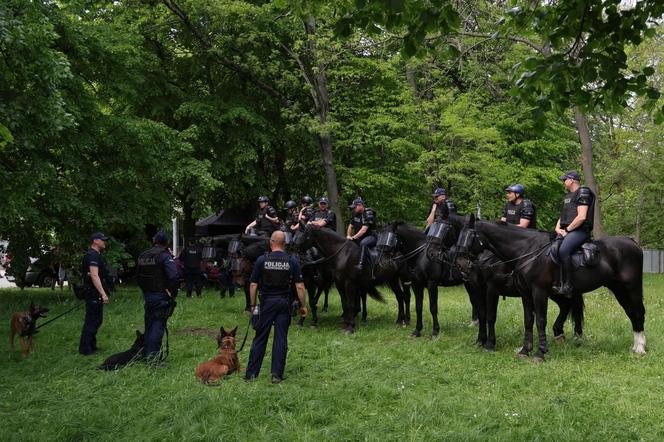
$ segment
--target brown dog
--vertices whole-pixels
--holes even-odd
[[[10,352],[14,352],[14,338],[18,333],[23,357],[28,356],[32,349],[33,343],[33,336],[36,332],[36,321],[40,318],[45,317],[49,309],[35,304],[31,303],[28,311],[24,312],[18,312],[13,314],[10,323]]]
[[[231,374],[241,368],[235,347],[235,336],[237,327],[227,333],[222,326],[220,332],[217,338],[218,347],[220,351],[219,355],[215,358],[201,364],[196,368],[195,373],[202,383],[206,384],[217,381],[223,377]]]

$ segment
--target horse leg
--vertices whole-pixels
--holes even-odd
[[[478,305],[471,292],[469,288],[467,283],[465,284],[471,306],[471,320],[468,326],[477,326],[480,322]]]
[[[551,300],[557,304],[559,308],[559,313],[553,325],[553,334],[556,341],[565,341],[564,324],[571,310],[571,302],[573,301],[565,296],[555,294],[551,296]]]
[[[403,284],[402,289],[404,297],[405,313],[404,321],[403,325],[404,327],[410,325],[411,316],[410,311],[410,307],[411,293],[409,284]]]
[[[575,337],[580,338],[583,334],[584,310],[584,299],[582,294],[578,296],[573,298],[572,303],[572,310],[571,312],[574,322]]]
[[[640,281],[632,285],[635,287],[630,287],[626,284],[616,283],[608,286],[625,312],[629,317],[632,324],[634,339],[633,345],[631,351],[638,354],[646,354],[645,350],[646,340],[644,330],[645,312],[645,308],[643,304],[642,286]]]
[[[539,291],[534,291],[533,295],[537,328],[539,341],[538,351],[534,354],[534,361],[539,362],[544,361],[544,355],[547,353],[548,349],[546,333],[547,311],[548,298],[547,293]]]
[[[522,302],[524,314],[524,340],[522,349],[518,353],[518,358],[524,358],[528,357],[533,348],[533,335],[534,313],[533,301],[531,295],[522,295]]]
[[[388,283],[394,294],[398,304],[398,315],[396,320],[396,324],[403,324],[405,320],[405,316],[404,295],[399,284],[398,280],[392,280]]]
[[[328,303],[329,291],[329,287],[326,287],[324,290],[324,304],[322,310],[323,312],[327,313],[328,311]]]
[[[250,282],[248,277],[247,279],[246,277],[244,286],[245,298],[245,311],[249,312],[251,311],[250,302],[251,304],[249,290]]]
[[[361,319],[364,324],[365,323],[367,322],[367,291],[363,290],[360,298],[361,302],[361,312],[362,310]]]
[[[423,312],[423,304],[424,288],[418,285],[418,286],[413,288],[415,296],[416,316],[416,327],[412,334],[413,337],[420,337],[422,332],[423,324],[422,318]]]
[[[487,351],[494,351],[496,343],[495,325],[497,318],[497,311],[499,299],[499,294],[497,291],[487,290],[486,297],[487,310],[486,317],[488,335],[483,348]]]
[[[440,333],[440,327],[438,319],[438,310],[437,306],[438,294],[438,288],[436,283],[430,283],[428,288],[429,298],[430,310],[432,317],[433,324],[432,335],[433,340],[438,337]]]

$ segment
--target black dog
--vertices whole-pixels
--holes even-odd
[[[145,357],[144,348],[144,336],[140,331],[136,330],[136,339],[132,346],[129,350],[109,356],[98,368],[100,370],[116,370],[134,361],[140,360]]]

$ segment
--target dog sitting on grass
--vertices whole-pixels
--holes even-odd
[[[14,352],[14,340],[16,335],[19,334],[19,340],[22,350],[22,354],[25,358],[32,351],[33,345],[33,335],[37,333],[36,326],[36,321],[40,318],[45,318],[49,310],[48,308],[42,307],[31,302],[30,306],[28,311],[14,313],[11,318],[10,325],[10,352]]]
[[[206,362],[200,364],[195,371],[196,376],[200,379],[201,383],[206,384],[217,381],[226,376],[240,369],[240,365],[235,346],[235,336],[237,327],[227,333],[222,326],[220,332],[217,338],[218,347],[220,351],[218,356]]]
[[[129,350],[109,356],[98,368],[100,370],[117,370],[135,361],[141,360],[145,357],[144,346],[145,348],[144,338],[144,334],[137,330],[136,331],[136,338],[132,346]]]

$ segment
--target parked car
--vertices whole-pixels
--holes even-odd
[[[20,287],[29,287],[33,286],[44,287],[52,287],[57,281],[57,271],[53,266],[53,256],[52,251],[48,251],[38,258],[30,258],[30,265],[22,278],[14,273],[10,264],[6,271],[5,276],[8,281],[15,283]]]

